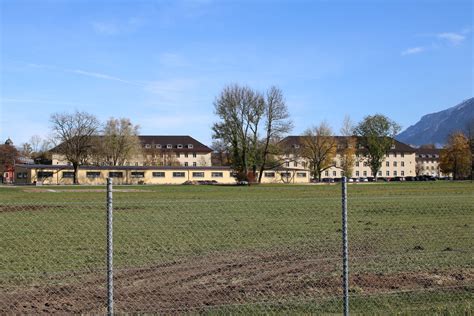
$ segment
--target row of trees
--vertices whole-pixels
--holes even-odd
[[[50,119],[52,131],[52,141],[57,145],[54,150],[72,164],[74,171],[74,183],[78,183],[77,174],[80,165],[90,163],[98,165],[103,164],[117,166],[123,164],[141,151],[141,145],[138,137],[139,133],[139,126],[131,123],[129,119],[125,118],[117,119],[112,117],[103,125],[94,115],[84,112],[77,111],[73,113],[56,113],[52,115]]]
[[[249,87],[234,84],[225,88],[215,101],[215,113],[220,120],[213,125],[213,137],[216,141],[213,146],[221,151],[228,153],[227,158],[230,164],[237,173],[238,180],[261,181],[264,170],[278,167],[289,160],[278,159],[288,154],[288,148],[282,148],[280,142],[282,138],[291,131],[293,125],[281,90],[275,87],[271,87],[264,93],[254,90]],[[400,130],[399,124],[382,115],[366,116],[359,124],[353,125],[348,116],[344,121],[341,132],[345,137],[338,141],[329,125],[325,122],[307,129],[303,134],[301,148],[297,150],[291,148],[291,157],[296,162],[300,157],[308,162],[313,177],[321,179],[322,173],[334,165],[334,160],[341,144],[341,169],[348,175],[352,174],[357,146],[361,146],[366,150],[365,158],[375,176],[380,170],[383,160],[393,143],[393,138]],[[258,179],[256,177],[258,170]]]

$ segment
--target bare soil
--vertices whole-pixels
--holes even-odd
[[[340,260],[309,257],[288,253],[222,253],[185,259],[142,268],[118,269],[115,275],[115,307],[117,312],[160,311],[166,313],[178,313],[184,310],[201,310],[212,306],[266,302],[276,302],[284,300],[321,300],[333,298],[341,293],[339,272]],[[29,287],[15,287],[11,292],[0,285],[0,314],[20,313],[25,314],[50,313],[104,313],[106,309],[105,271],[100,273],[56,275]],[[453,287],[472,287],[474,280],[474,269],[458,269],[446,271],[401,272],[391,274],[373,273],[353,274],[350,281],[351,287],[364,294],[374,294],[397,291],[404,291]]]

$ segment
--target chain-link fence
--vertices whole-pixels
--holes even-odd
[[[282,313],[343,313],[343,262],[341,200],[341,185],[281,186],[228,187],[212,186],[138,187],[116,186],[113,193],[114,313],[152,313],[171,314],[192,313],[223,314]],[[431,184],[351,184],[348,188],[349,302],[350,312],[368,314],[397,313],[439,314],[446,313],[459,314],[472,313],[474,281],[473,249],[474,197],[472,184],[446,183]],[[107,209],[105,188],[79,187],[54,187],[32,188],[25,187],[0,190],[0,313],[107,313]]]

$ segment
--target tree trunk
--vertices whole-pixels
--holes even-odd
[[[75,184],[79,184],[78,177],[78,165],[77,163],[73,163],[74,173],[73,183]]]

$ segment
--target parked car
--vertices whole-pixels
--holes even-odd
[[[362,178],[359,178],[359,182],[368,182],[368,179],[364,177],[360,177]]]
[[[391,181],[396,182],[400,182],[405,181],[404,177],[400,177],[399,176],[395,177],[391,178],[390,182]]]
[[[330,178],[323,178],[322,181],[324,183],[334,183],[334,179]]]
[[[417,179],[415,177],[411,176],[407,176],[406,178],[405,176],[405,181],[414,181]]]
[[[373,177],[367,177],[368,182],[375,182],[375,178]]]

